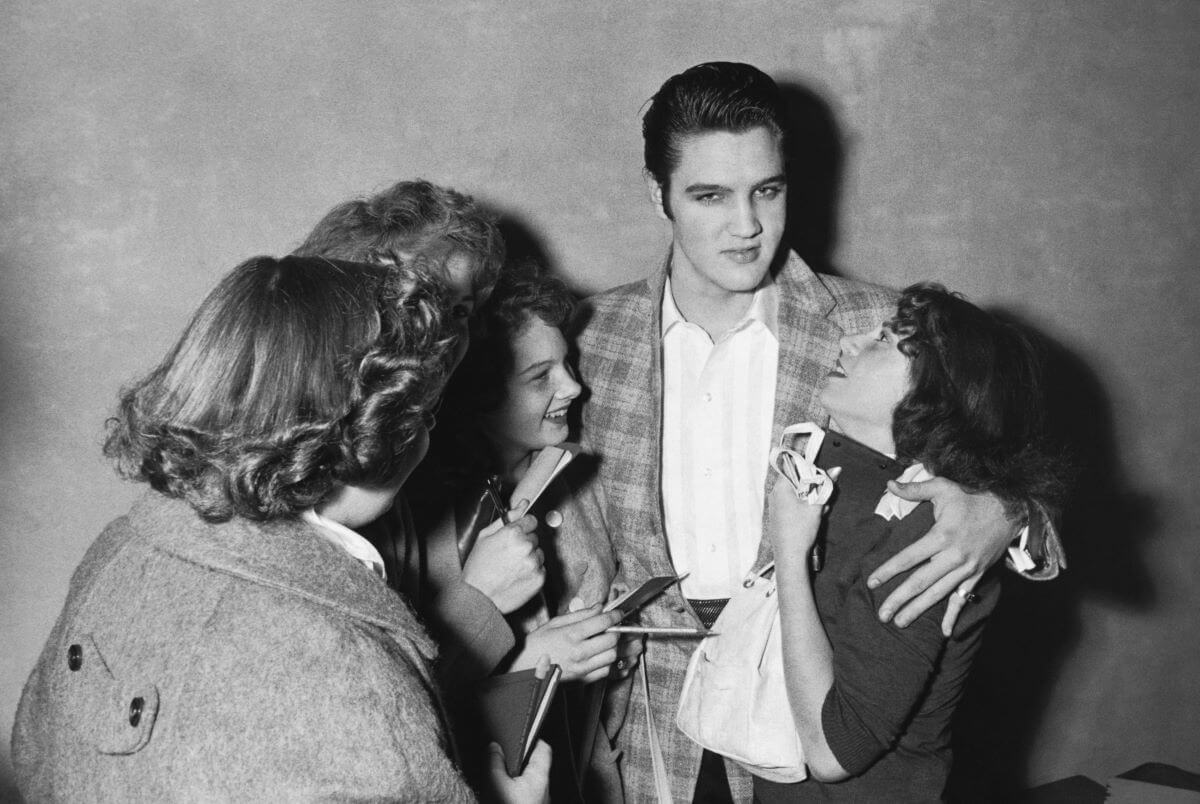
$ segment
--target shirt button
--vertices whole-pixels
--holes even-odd
[[[712,400],[712,394],[710,393],[705,393],[703,398],[705,402],[711,402]]]
[[[703,471],[703,476],[707,478],[712,476],[712,469],[709,467],[705,467]]]
[[[77,671],[81,668],[83,659],[83,654],[81,645],[77,644],[71,644],[68,650],[68,668],[72,671]]]

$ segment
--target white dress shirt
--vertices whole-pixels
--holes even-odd
[[[662,496],[667,543],[677,572],[689,574],[680,585],[685,596],[694,599],[728,598],[753,565],[761,539],[765,476],[768,468],[779,350],[777,335],[778,291],[770,277],[755,293],[745,317],[714,342],[700,326],[686,321],[676,306],[668,276],[662,300],[663,396]]]

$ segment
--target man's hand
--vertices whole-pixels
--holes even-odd
[[[562,680],[589,683],[605,677],[618,657],[617,647],[619,639],[617,634],[607,633],[606,629],[618,623],[622,617],[619,611],[602,612],[600,603],[592,606],[555,617],[528,634],[521,651],[512,663],[511,670],[515,671],[535,666],[540,657],[545,656],[562,668]]]
[[[506,526],[501,519],[492,523],[482,531],[463,567],[462,579],[490,598],[502,613],[507,614],[519,608],[541,590],[545,580],[544,559],[535,532],[537,521],[532,515],[526,515]]]
[[[1015,536],[1015,526],[1006,518],[1004,505],[993,493],[972,494],[943,477],[905,484],[889,481],[888,490],[903,499],[914,501],[933,501],[935,522],[927,534],[879,567],[868,579],[868,587],[875,588],[901,573],[918,566],[884,601],[878,612],[881,621],[886,622],[894,617],[898,626],[905,627],[940,600],[950,597],[942,624],[943,633],[949,636],[970,591],[986,571],[1000,559]],[[964,594],[953,594],[961,589]]]
[[[489,777],[495,801],[505,804],[542,804],[549,801],[548,791],[551,762],[551,749],[545,742],[539,740],[532,753],[523,773],[518,777],[510,778],[505,770],[504,757],[501,747],[496,743],[489,744]]]

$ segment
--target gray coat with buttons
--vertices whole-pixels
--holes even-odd
[[[433,647],[405,602],[369,571],[299,521],[205,523],[186,504],[150,491],[97,539],[74,574],[64,609],[22,694],[11,741],[20,790],[30,800],[264,800],[347,799],[454,801],[474,799],[451,759],[443,717],[428,671]]]

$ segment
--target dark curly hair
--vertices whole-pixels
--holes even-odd
[[[424,261],[437,274],[449,251],[460,250],[471,257],[474,271],[473,286],[477,300],[486,298],[497,279],[505,254],[504,242],[494,217],[480,208],[470,196],[420,179],[413,181],[402,181],[373,196],[348,201],[334,207],[317,224],[293,254],[297,256],[322,257],[377,264],[397,264],[413,257]]]
[[[1063,498],[1069,463],[1046,433],[1043,350],[1015,325],[1002,321],[935,283],[920,283],[904,289],[890,327],[903,338],[897,347],[910,358],[911,388],[893,412],[893,436],[898,453],[909,460],[920,460],[931,471],[975,491],[990,491],[1008,502],[1035,499],[1054,506]]]
[[[499,462],[482,420],[485,415],[498,409],[506,397],[506,383],[514,368],[513,342],[535,317],[550,327],[562,328],[574,313],[575,299],[563,282],[547,273],[533,259],[524,259],[506,265],[490,298],[478,311],[472,326],[471,344],[464,358],[447,384],[435,431],[432,435],[429,453],[413,480],[423,487],[458,487],[500,471]]]
[[[292,516],[318,503],[339,483],[381,484],[394,476],[444,383],[452,341],[439,282],[411,268],[374,266],[322,259],[254,257],[235,268],[207,295],[180,338],[157,368],[122,392],[116,417],[110,419],[104,451],[125,478],[148,482],[155,490],[186,500],[204,519],[221,522],[235,516],[258,520]]]

